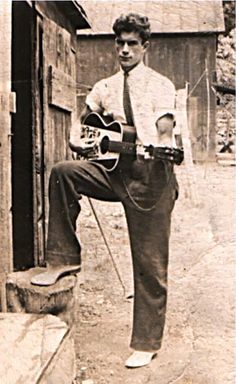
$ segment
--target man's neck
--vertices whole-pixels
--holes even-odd
[[[138,63],[131,67],[127,68],[123,68],[121,67],[124,73],[128,73],[135,69],[136,68],[141,64],[143,64],[142,60],[141,62]]]

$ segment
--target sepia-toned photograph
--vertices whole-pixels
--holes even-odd
[[[0,384],[234,384],[236,379],[235,368],[235,257],[236,228],[235,207],[236,178],[235,138],[236,48],[235,0],[86,0],[68,1],[0,0],[0,327]]]

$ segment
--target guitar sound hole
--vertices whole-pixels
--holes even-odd
[[[104,155],[107,151],[108,153],[109,147],[109,138],[108,136],[104,136],[102,140],[100,146],[102,155],[103,153]]]

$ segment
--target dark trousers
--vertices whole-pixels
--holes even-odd
[[[164,327],[167,296],[167,279],[168,251],[171,213],[176,198],[177,182],[171,165],[149,159],[145,160],[134,161],[126,171],[117,170],[113,172],[107,172],[103,166],[94,162],[80,161],[67,161],[56,164],[52,169],[49,186],[49,201],[50,205],[48,229],[47,254],[47,261],[51,264],[76,264],[80,263],[81,248],[75,232],[76,228],[76,221],[81,208],[79,202],[82,195],[106,201],[121,201],[124,207],[129,231],[133,264],[134,286],[135,290],[134,295],[133,328],[131,347],[137,350],[150,351],[160,349]]]

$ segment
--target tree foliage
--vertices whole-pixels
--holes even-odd
[[[236,4],[234,0],[227,0],[223,1],[224,16],[225,22],[225,35],[228,35],[230,31],[234,28],[235,28],[235,4]]]

